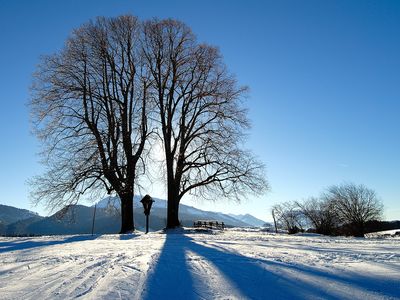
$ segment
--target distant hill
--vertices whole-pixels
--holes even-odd
[[[0,234],[15,235],[42,235],[65,234],[84,234],[91,233],[92,229],[93,216],[95,207],[94,206],[75,205],[69,209],[67,213],[60,217],[60,211],[49,217],[42,217],[32,212],[7,206],[7,210],[0,210],[0,216],[4,215],[0,223]],[[202,210],[182,204],[180,206],[179,215],[183,226],[192,226],[194,221],[199,220],[216,220],[225,223],[226,226],[235,227],[243,227],[260,226],[254,224],[262,224],[266,223],[250,215],[246,215],[241,218],[226,214]],[[120,202],[118,197],[108,197],[96,203],[96,214],[94,232],[103,234],[120,232]],[[150,229],[155,231],[166,227],[166,201],[158,198],[153,198],[155,201],[152,208],[150,218]],[[135,227],[139,230],[144,230],[145,222],[145,217],[143,213],[143,208],[140,202],[141,196],[134,196],[134,213]]]
[[[38,220],[42,218],[37,213],[24,209],[17,208],[10,206],[0,204],[0,234],[4,234],[6,232],[8,228],[11,224],[25,220],[33,219]]]
[[[261,227],[265,225],[266,223],[266,222],[253,216],[249,214],[241,214],[237,215],[233,214],[228,214],[231,216],[243,222],[251,225],[255,227]]]
[[[0,222],[4,224],[8,224],[21,220],[30,218],[38,215],[37,213],[24,209],[22,209],[10,206],[0,204]]]

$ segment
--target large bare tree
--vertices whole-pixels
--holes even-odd
[[[118,195],[121,201],[121,233],[134,230],[133,209],[134,188],[138,177],[144,170],[143,158],[148,131],[147,124],[149,80],[145,65],[141,54],[140,37],[142,30],[140,22],[134,16],[124,16],[116,18],[101,18],[82,26],[73,32],[62,50],[55,54],[43,58],[35,75],[31,105],[36,134],[44,145],[43,156],[46,172],[32,180],[34,202],[44,201],[52,209],[75,203],[84,195],[105,190]]]
[[[180,225],[179,218],[179,203],[184,195],[189,194],[208,199],[216,199],[221,197],[239,199],[250,193],[262,193],[268,187],[263,175],[263,165],[249,151],[243,150],[244,132],[249,126],[246,111],[241,104],[247,89],[238,85],[236,79],[227,70],[217,48],[197,42],[189,27],[179,21],[171,20],[152,20],[144,24],[143,51],[152,80],[152,95],[158,110],[160,128],[159,135],[164,147],[166,176],[168,193],[167,227],[172,228]]]
[[[382,218],[383,210],[383,204],[378,198],[374,190],[370,189],[363,185],[359,185],[352,183],[347,183],[339,185],[334,185],[328,188],[324,195],[324,197],[329,203],[342,226],[347,227],[347,233],[354,236],[363,237],[365,232],[365,224],[369,221],[379,220]]]

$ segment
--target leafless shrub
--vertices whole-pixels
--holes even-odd
[[[325,200],[327,201],[334,212],[345,234],[351,235],[359,237],[363,237],[365,232],[365,226],[366,222],[374,220],[380,220],[383,213],[383,206],[381,202],[378,198],[374,190],[370,189],[363,185],[358,185],[351,183],[346,183],[348,184],[335,185],[328,188],[324,195]]]
[[[302,231],[304,231],[304,227],[306,220],[303,215],[301,211],[295,202],[282,202],[284,203],[277,204],[272,207],[272,214],[276,221],[278,227],[288,231],[289,234],[293,234]]]
[[[296,201],[296,204],[304,216],[308,219],[310,223],[315,229],[316,233],[327,235],[333,235],[338,224],[334,209],[330,201],[313,197],[312,197],[302,202]]]

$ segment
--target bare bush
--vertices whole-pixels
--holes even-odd
[[[332,235],[335,231],[337,224],[337,220],[335,212],[331,202],[324,199],[314,198],[316,197],[311,197],[305,201],[301,202],[296,201],[296,204],[299,208],[304,216],[309,220],[311,225],[315,228],[316,233],[327,235]]]
[[[325,200],[327,201],[332,208],[341,226],[343,233],[359,237],[363,237],[365,232],[365,226],[366,222],[374,220],[380,220],[383,213],[383,206],[381,202],[378,198],[374,190],[370,189],[363,185],[356,185],[352,183],[347,183],[349,184],[336,185],[329,187],[324,195]]]
[[[297,233],[304,230],[304,226],[306,225],[306,220],[302,212],[299,208],[295,202],[286,202],[277,204],[272,207],[272,214],[274,219],[278,227],[288,231],[289,234]]]

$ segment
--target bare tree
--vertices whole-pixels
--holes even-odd
[[[305,219],[303,215],[301,210],[300,210],[295,202],[282,202],[284,203],[277,204],[272,207],[272,211],[273,217],[279,227],[288,231],[289,234],[293,234],[303,230],[305,223]]]
[[[381,219],[383,211],[383,206],[381,202],[377,197],[376,192],[363,185],[358,185],[351,183],[346,183],[348,184],[335,185],[328,188],[324,198],[331,203],[330,204],[342,225],[347,227],[350,234],[355,236],[362,237],[364,236],[364,227],[366,222]]]
[[[251,153],[242,149],[241,143],[244,139],[243,130],[249,127],[245,109],[240,104],[247,89],[238,85],[236,80],[227,70],[217,49],[205,44],[199,44],[190,29],[183,23],[173,20],[153,20],[146,23],[144,28],[143,51],[153,80],[152,91],[158,110],[160,129],[159,135],[164,147],[166,176],[168,192],[167,228],[172,228],[180,225],[179,218],[179,204],[185,193],[208,199],[216,199],[220,197],[239,199],[249,193],[262,193],[267,187],[263,174],[263,165],[255,159]]]
[[[143,155],[145,151],[145,142],[148,136],[147,120],[149,89],[150,84],[146,68],[141,55],[140,39],[141,25],[134,16],[122,16],[117,18],[101,18],[82,26],[73,32],[63,49],[57,53],[43,58],[34,79],[31,107],[35,131],[44,146],[43,155],[46,172],[32,180],[34,202],[44,201],[50,209],[76,204],[82,196],[105,190],[109,193],[116,193],[121,201],[121,233],[134,230],[133,209],[134,188],[138,178],[144,171]]]
[[[312,197],[307,200],[303,202],[296,201],[296,205],[298,206],[302,213],[310,222],[315,229],[317,233],[327,235],[333,234],[335,229],[337,225],[337,220],[335,212],[331,202],[318,198]]]
[[[276,208],[272,207],[271,212],[273,219],[274,223],[275,233],[279,233],[278,232],[277,222],[275,214],[275,209]]]

